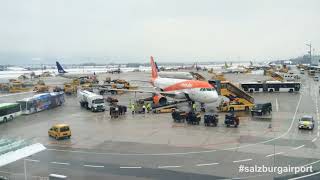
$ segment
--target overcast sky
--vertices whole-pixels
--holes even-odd
[[[0,63],[5,63],[10,56],[18,55],[22,57],[26,55],[33,60],[38,60],[45,57],[54,57],[61,58],[67,61],[73,57],[112,57],[133,60],[142,59],[148,62],[148,58],[151,54],[161,60],[166,61],[174,59],[178,61],[191,60],[272,60],[289,58],[305,54],[307,50],[305,44],[311,41],[315,48],[315,52],[320,53],[320,0],[314,0],[85,0],[0,0],[0,56]],[[23,59],[27,61],[31,59]]]

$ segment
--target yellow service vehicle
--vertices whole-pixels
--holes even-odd
[[[74,94],[77,92],[77,86],[69,83],[65,83],[64,86],[64,90],[65,94],[69,95]]]
[[[224,96],[229,99],[229,101],[221,102],[221,104],[217,107],[218,109],[219,110],[223,112],[234,111],[249,111],[254,105],[254,98],[250,95],[245,92],[237,86],[227,81],[222,81],[221,84],[221,88],[220,93],[223,97]]]
[[[45,85],[44,81],[41,80],[40,79],[34,87],[33,91],[38,92],[48,92],[49,90],[49,86]]]
[[[30,91],[31,89],[27,87],[22,83],[18,81],[13,81],[15,82],[10,82],[9,85],[9,93],[16,93]]]
[[[74,80],[70,83],[64,83],[64,89],[63,87],[65,94],[69,95],[74,94],[77,92],[78,87],[80,83],[79,79],[72,79]]]
[[[245,101],[241,102],[244,99],[241,99],[232,101],[229,102],[221,103],[219,107],[218,108],[221,112],[238,111],[249,111],[254,105],[255,104],[244,102]]]
[[[218,73],[214,72],[212,69],[207,72],[214,75],[210,78],[213,79],[222,81],[226,81],[226,78],[225,78],[223,73]]]
[[[156,109],[155,108],[154,113],[160,114],[158,113],[171,113],[177,108],[175,107],[169,107],[165,108]]]
[[[56,138],[54,139],[58,140],[62,138],[70,138],[71,136],[71,131],[69,125],[65,124],[55,124],[57,125],[53,125],[48,131],[48,135],[51,137]]]
[[[126,80],[120,79],[116,79],[111,81],[112,85],[111,83],[112,88],[123,89],[137,89],[137,86],[133,86],[128,82]]]
[[[85,84],[81,84],[81,86],[80,86],[82,90],[86,90],[91,91],[92,89],[92,83],[83,83]]]
[[[48,92],[49,90],[49,86],[45,85],[36,85],[33,90],[34,91],[39,93],[40,92]]]
[[[7,83],[0,83],[0,91],[3,91],[8,92],[9,90],[9,84]]]

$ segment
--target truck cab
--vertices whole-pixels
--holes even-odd
[[[90,101],[92,102],[88,104],[90,104],[90,109],[93,111],[105,111],[105,106],[104,99],[99,97],[95,98],[94,98]]]

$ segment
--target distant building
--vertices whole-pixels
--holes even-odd
[[[320,64],[320,55],[314,55],[316,56],[312,56],[311,63],[311,65],[315,66],[319,66]]]
[[[284,60],[282,64],[287,65],[291,65],[292,63],[292,61],[288,60],[285,61]]]

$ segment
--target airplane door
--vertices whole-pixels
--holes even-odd
[[[188,89],[188,93],[187,94],[189,95],[190,99],[194,101],[196,98],[196,96],[197,94],[195,89]]]

